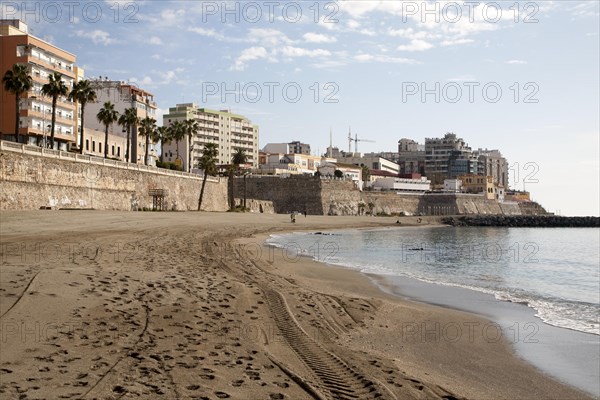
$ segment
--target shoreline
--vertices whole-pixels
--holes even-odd
[[[402,276],[364,272],[354,268],[315,259],[313,255],[300,254],[303,259],[321,266],[338,270],[340,274],[349,273],[357,273],[367,278],[369,284],[374,286],[383,294],[391,295],[402,300],[459,312],[465,312],[493,323],[500,331],[501,340],[511,343],[511,351],[516,358],[520,358],[550,378],[573,387],[595,397],[600,397],[600,386],[597,379],[600,374],[598,360],[590,359],[582,366],[580,362],[590,351],[592,355],[599,350],[600,339],[598,335],[549,324],[536,315],[536,310],[524,304],[497,299],[494,295],[473,289],[448,284],[428,282],[413,278]],[[265,247],[282,248],[266,241],[274,235],[265,235],[255,238],[263,242]],[[413,228],[445,227],[449,225],[440,224],[432,226],[409,226]],[[569,370],[569,366],[576,367],[585,372],[583,376],[579,373]],[[387,228],[355,228],[369,230],[382,230]],[[436,335],[443,340],[443,331],[437,331]],[[578,362],[566,359],[575,355]],[[332,234],[340,229],[324,231]],[[558,351],[557,345],[566,349]],[[403,227],[392,227],[389,229],[400,229]],[[446,337],[447,341],[454,338]],[[555,361],[555,357],[562,361]]]
[[[52,398],[155,398],[247,398],[302,399],[336,397],[340,390],[357,398],[423,399],[590,398],[585,393],[557,382],[514,356],[508,343],[486,343],[476,326],[472,343],[465,336],[454,342],[421,339],[420,335],[408,329],[428,321],[441,324],[487,322],[471,314],[405,300],[381,291],[365,276],[347,269],[327,268],[305,257],[294,261],[264,247],[258,237],[293,231],[317,231],[365,227],[396,227],[396,217],[300,217],[293,226],[286,215],[264,215],[217,213],[33,212],[1,212],[2,261],[0,279],[0,311],[3,339],[0,366],[0,393],[7,397]],[[405,225],[412,219],[400,218]]]

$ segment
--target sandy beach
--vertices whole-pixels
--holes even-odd
[[[263,244],[269,234],[288,231],[395,226],[397,218],[300,216],[293,225],[288,215],[217,213],[180,213],[69,211],[2,212],[0,216],[1,263],[0,268],[0,397],[8,399],[155,399],[371,399],[587,399],[591,396],[557,382],[515,356],[510,342],[488,340],[483,330],[488,321],[472,314],[411,301],[381,291],[369,278],[355,271],[323,265]],[[463,334],[450,336],[440,327],[461,326]],[[415,218],[402,218],[402,225],[417,225]],[[436,220],[424,218],[420,225],[436,224]]]

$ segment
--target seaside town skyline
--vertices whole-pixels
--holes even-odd
[[[573,118],[574,139],[569,143],[578,155],[572,162],[586,166],[578,176],[567,178],[550,156],[558,150],[555,143],[542,140],[544,136],[566,127],[560,124],[546,127],[537,123],[559,117],[543,111],[557,106],[551,90],[558,88],[536,81],[531,86],[527,71],[550,56],[543,51],[531,55],[517,49],[523,57],[506,60],[496,73],[501,79],[482,80],[475,74],[454,78],[428,80],[420,71],[428,68],[437,59],[468,55],[473,51],[491,47],[504,57],[507,37],[519,30],[533,38],[542,34],[543,24],[517,24],[505,17],[494,23],[486,16],[469,24],[448,25],[449,14],[439,10],[440,22],[438,27],[405,15],[409,11],[383,5],[374,6],[361,2],[341,2],[335,7],[312,10],[304,9],[301,20],[292,23],[291,14],[257,23],[250,22],[250,10],[239,9],[237,13],[220,15],[219,3],[208,2],[183,10],[182,3],[172,2],[161,5],[144,2],[97,3],[104,14],[97,22],[91,23],[87,14],[77,15],[60,30],[39,5],[39,15],[35,15],[35,2],[30,2],[30,12],[8,8],[13,3],[3,3],[3,16],[24,16],[32,34],[75,54],[88,79],[101,77],[130,83],[153,94],[157,105],[155,117],[161,125],[162,115],[179,103],[194,103],[210,109],[227,109],[244,116],[260,127],[260,149],[268,143],[298,141],[310,143],[314,154],[325,154],[329,141],[329,132],[333,132],[333,145],[346,150],[349,129],[362,140],[358,150],[365,153],[395,151],[400,138],[414,139],[423,145],[426,137],[441,137],[453,131],[473,148],[501,149],[512,170],[511,188],[531,191],[534,197],[550,211],[568,215],[597,215],[598,146],[590,145],[599,139],[593,109],[598,100],[592,95],[573,112],[561,114],[560,119]],[[573,28],[567,33],[584,38],[573,51],[580,52],[599,41],[591,23],[599,8],[590,2],[582,2],[569,7],[550,2],[537,8],[520,11],[551,20],[559,14],[568,15]],[[403,71],[417,79],[405,80],[392,97],[381,84],[358,88],[344,76],[364,70],[365,82],[371,81],[380,67],[393,74]],[[361,50],[353,56],[339,53],[350,36],[359,38],[358,43],[390,53],[392,39],[401,44],[395,50],[401,57],[367,54]],[[200,40],[191,42],[193,51],[180,53],[181,40],[167,40],[170,36],[182,39],[182,35],[198,36]],[[500,87],[503,95],[497,103],[478,90],[486,84],[493,89]],[[199,48],[206,51],[212,72],[194,54]],[[568,185],[576,185],[582,196],[575,201],[568,195]],[[583,63],[583,76],[598,63],[591,57],[589,63]],[[378,27],[373,20],[379,14],[386,16]],[[456,89],[463,91],[461,100],[454,102]],[[156,35],[139,35],[151,26]],[[292,96],[297,88],[303,91],[298,101]],[[315,13],[320,13],[319,23],[310,22]],[[122,21],[127,13],[133,18],[130,24]],[[297,118],[300,108],[310,118]],[[137,53],[135,58],[124,57],[129,50]],[[467,101],[469,90],[473,90],[474,102]],[[585,98],[586,90],[578,86],[579,96]],[[534,178],[523,186],[523,175]],[[293,113],[299,123],[288,124]],[[139,45],[145,41],[147,45],[140,55]],[[426,113],[435,113],[439,118],[427,118]],[[201,71],[202,78],[195,80],[196,71]],[[131,67],[138,64],[152,66],[148,68]],[[521,80],[516,88],[510,79]],[[562,189],[553,182],[553,177],[560,181]],[[439,73],[429,71],[431,76],[441,78]],[[493,34],[500,30],[502,41]],[[245,31],[248,36],[244,40],[239,34]],[[279,90],[286,85],[289,90],[285,93]],[[107,51],[116,56],[102,57]],[[315,76],[322,77],[314,87]],[[186,56],[174,59],[175,53]]]
[[[598,1],[492,2],[375,0],[297,1],[152,1],[148,0],[0,1],[0,388],[3,398],[328,399],[600,399],[600,175],[600,41]]]

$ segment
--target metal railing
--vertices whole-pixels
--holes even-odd
[[[122,169],[147,172],[159,175],[174,176],[198,180],[202,180],[204,175],[192,174],[187,172],[170,170],[149,166],[102,158],[90,155],[84,155],[29,145],[22,144],[9,141],[0,140],[0,151],[7,151],[41,157],[66,160],[74,162],[107,166]],[[214,177],[208,176],[207,181],[219,183],[221,179],[220,177]]]

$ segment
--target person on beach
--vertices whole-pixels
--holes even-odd
[[[295,223],[295,214],[293,211],[290,216],[291,220],[291,223]]]

